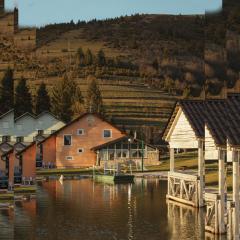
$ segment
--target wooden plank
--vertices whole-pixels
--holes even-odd
[[[194,207],[198,207],[194,202],[183,199],[169,195],[165,196],[168,198],[166,199],[170,199],[181,203],[189,205]]]
[[[239,158],[239,154],[237,151],[233,151],[232,153],[233,165],[233,201],[235,206],[233,209],[233,236],[236,236],[236,239],[239,239]]]
[[[170,172],[169,171],[168,176],[172,178],[182,179],[188,181],[197,181],[198,177],[198,176],[187,174],[182,173],[178,172]]]
[[[174,148],[170,148],[170,172],[173,172],[174,170],[174,164],[175,166],[174,160],[175,162],[174,156],[175,152],[174,154]]]

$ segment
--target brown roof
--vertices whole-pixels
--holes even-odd
[[[196,137],[203,138],[205,137],[205,123],[208,128],[214,140],[216,145],[225,145],[226,143],[228,126],[227,125],[227,115],[233,116],[233,109],[235,109],[235,113],[240,112],[240,111],[236,110],[232,101],[228,100],[220,99],[214,100],[182,100],[177,103],[174,110],[172,115],[169,120],[166,128],[163,135],[163,139],[165,139],[172,125],[178,111],[180,107],[184,113],[193,129],[195,133]],[[226,109],[232,109],[232,112],[227,113]]]
[[[176,104],[172,114],[169,120],[163,133],[163,139],[165,140],[168,133],[179,110],[181,108],[191,125],[197,137],[202,138],[204,138],[204,112],[203,101],[197,100],[182,100],[177,103]]]
[[[204,105],[205,109],[205,121],[206,125],[210,132],[214,140],[216,145],[224,145],[226,144],[227,136],[227,126],[226,105],[226,100],[221,99],[223,100],[217,99],[219,100],[209,100],[205,101]]]
[[[130,139],[136,142],[140,142],[143,140],[138,139],[134,139],[134,138],[128,135],[121,137],[116,139],[100,145],[96,146],[90,149],[94,151],[99,150],[108,146],[112,144],[114,144],[122,141],[128,139]],[[144,142],[144,145],[146,145],[153,148],[157,149],[156,147],[150,144]]]
[[[204,138],[204,118],[205,112],[204,105],[204,101],[198,100],[183,100],[179,103],[183,111],[191,125],[197,137],[202,138]]]
[[[227,122],[227,135],[229,143],[232,146],[239,146],[240,144],[240,94],[230,94],[226,102]]]

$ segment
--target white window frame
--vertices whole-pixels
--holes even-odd
[[[72,146],[72,140],[73,142],[72,134],[64,134],[63,137],[63,145],[64,147],[68,147]],[[71,144],[69,145],[65,145],[64,138],[65,140],[65,136],[71,136]]]
[[[74,157],[72,156],[66,156],[65,159],[67,161],[73,161],[74,159]]]
[[[80,148],[78,148],[77,151],[78,154],[83,154],[84,152],[84,148]],[[79,152],[80,149],[83,151],[81,152]]]
[[[85,135],[85,130],[83,129],[77,129],[77,134],[78,136],[82,136]],[[83,131],[82,132],[80,135],[79,131]]]
[[[112,138],[112,129],[104,129],[103,132],[103,138],[107,138],[106,139]],[[105,131],[110,131],[110,137],[105,137],[104,134]]]

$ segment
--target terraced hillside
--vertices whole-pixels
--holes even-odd
[[[175,97],[169,95],[162,91],[150,88],[144,84],[140,84],[125,82],[118,83],[104,82],[100,82],[100,88],[102,93],[106,114],[109,118],[110,116],[114,122],[119,125],[124,125],[128,129],[132,129],[137,127],[148,126],[154,126],[159,128],[163,127],[169,117],[175,102]],[[86,84],[82,83],[80,85],[84,96],[86,93]]]
[[[161,131],[164,127],[171,113],[177,97],[169,94],[161,90],[157,90],[150,87],[139,79],[137,81],[132,78],[132,81],[122,80],[98,79],[98,83],[101,91],[106,117],[121,128],[124,128],[129,131],[138,131],[141,129],[147,139],[156,142],[160,135]],[[76,80],[84,97],[86,96],[88,85],[86,78],[78,78]],[[60,79],[53,78],[52,80],[45,80],[49,91],[51,94],[51,89],[54,83]],[[36,88],[43,80],[37,80],[31,82],[33,93]]]

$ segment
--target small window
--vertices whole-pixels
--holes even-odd
[[[18,137],[16,137],[16,142],[19,143],[24,142],[24,137],[20,136]]]
[[[85,151],[84,150],[83,148],[78,148],[78,153],[81,154]]]
[[[112,131],[110,130],[104,130],[103,133],[103,137],[106,138],[111,138],[112,136]]]
[[[38,130],[38,135],[40,135],[40,136],[44,134],[44,131],[42,130]]]
[[[11,137],[9,136],[2,136],[2,142],[10,142],[11,141]]]
[[[78,129],[77,131],[77,135],[84,135],[85,134],[84,129]]]
[[[64,135],[64,146],[71,146],[72,144],[72,136],[70,135]]]
[[[75,159],[71,156],[66,156],[66,160],[70,161]]]
[[[4,129],[8,129],[9,127],[9,123],[7,122],[3,122],[3,127]]]

